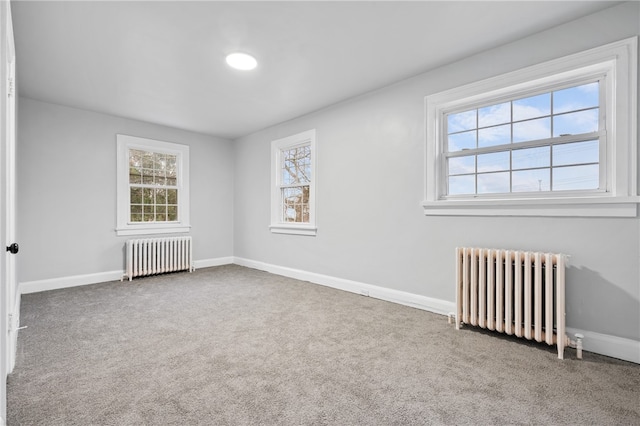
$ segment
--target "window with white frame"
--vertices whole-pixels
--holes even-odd
[[[633,38],[491,79],[426,97],[426,199],[424,203],[425,214],[484,215],[614,216],[635,216],[638,202],[636,185],[637,85],[637,39]]]
[[[117,189],[117,235],[138,235],[189,232],[189,146],[124,135],[117,135]]]
[[[272,167],[271,194],[272,198],[271,231],[275,233],[283,233],[303,235],[315,235],[317,229],[315,223],[315,138],[315,130],[308,131],[273,141],[271,147]]]

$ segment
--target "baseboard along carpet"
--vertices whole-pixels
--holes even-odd
[[[22,297],[21,325],[29,327],[19,332],[16,370],[8,377],[8,425],[272,425],[573,424],[640,424],[640,365],[585,352],[583,360],[575,360],[575,350],[567,349],[564,361],[557,359],[556,348],[470,328],[456,331],[444,316],[234,265],[227,265],[183,273],[27,294]]]

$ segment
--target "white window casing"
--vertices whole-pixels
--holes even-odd
[[[270,229],[271,233],[315,236],[317,232],[316,219],[316,192],[317,180],[316,157],[316,131],[314,129],[272,141],[271,146],[271,220]],[[294,154],[300,150],[309,153],[309,158],[305,158],[305,176],[301,179],[293,179],[289,173],[282,171],[286,169],[284,156]],[[308,194],[308,200],[303,200],[299,207],[286,209],[285,192],[289,190],[295,191],[300,189],[301,193]],[[290,176],[289,182],[285,182],[285,176]],[[290,209],[292,214],[287,215]]]
[[[603,46],[425,97],[425,199],[423,206],[425,215],[540,216],[633,217],[637,215],[638,196],[637,185],[637,36]],[[556,89],[595,80],[600,84],[600,110],[601,131],[592,135],[600,142],[599,154],[600,186],[592,191],[520,192],[496,194],[471,194],[460,196],[448,196],[447,158],[453,155],[447,152],[446,115],[452,112],[470,110],[494,103],[505,102]],[[572,136],[563,136],[563,142],[571,142]]]
[[[133,136],[117,134],[117,215],[116,234],[120,236],[143,235],[178,233],[186,233],[190,231],[189,208],[190,204],[189,193],[189,146],[180,144],[165,142]],[[166,154],[176,157],[177,197],[177,220],[160,222],[132,222],[131,217],[130,191],[131,186],[129,180],[129,150],[137,150],[155,153]]]

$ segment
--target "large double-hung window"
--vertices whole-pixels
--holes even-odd
[[[637,212],[637,39],[633,38],[426,97],[426,186],[424,208],[428,215],[636,216]]]
[[[117,153],[118,157],[117,180],[117,226],[116,230],[118,235],[136,235],[189,232],[190,228],[189,221],[189,146],[124,135],[117,135]]]
[[[316,179],[315,154],[316,138],[315,129],[304,132],[273,141],[271,148],[272,155],[271,204],[271,231],[275,233],[281,233],[303,235],[316,235],[315,212],[315,193]]]
[[[522,97],[458,112],[445,113],[446,141],[443,154],[447,178],[445,192],[448,197],[490,194],[533,194],[566,191],[606,191],[605,169],[606,130],[602,92],[603,77],[546,90]]]

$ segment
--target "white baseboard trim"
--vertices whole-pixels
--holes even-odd
[[[23,282],[19,284],[19,294],[26,294],[38,292],[65,288],[99,283],[120,280],[124,275],[124,270],[117,270],[104,272],[63,277],[48,279]],[[203,268],[228,264],[232,264],[234,259],[232,256],[226,257],[198,260],[194,261],[194,268]]]
[[[566,330],[568,337],[574,340],[576,332],[584,335],[583,344],[583,350],[635,363],[640,364],[640,341],[578,329],[567,327]]]
[[[359,294],[367,294],[371,297],[420,309],[444,315],[456,310],[454,302],[442,300],[358,282],[266,263],[243,258],[235,257],[233,262],[239,265],[301,280]],[[634,340],[572,328],[567,328],[567,335],[574,340],[574,333],[580,333],[584,335],[583,350],[615,358],[640,364],[640,342]]]
[[[38,292],[65,288],[93,284],[111,281],[120,280],[124,273],[121,269],[116,271],[112,271],[56,278],[23,282],[19,283],[19,290],[20,294],[26,294]]]
[[[197,269],[211,267],[220,266],[234,263],[234,256],[229,256],[227,257],[213,258],[209,259],[195,260],[194,263],[194,267]]]
[[[284,267],[251,260],[239,257],[235,257],[233,262],[239,265],[309,282],[341,290],[363,295],[424,310],[439,314],[446,315],[450,312],[455,311],[455,303],[406,292],[391,289],[355,281]]]

